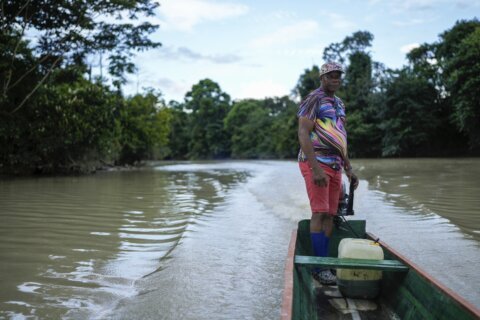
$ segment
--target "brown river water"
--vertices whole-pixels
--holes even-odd
[[[294,161],[225,161],[205,162],[159,163],[137,171],[103,172],[91,176],[0,179],[0,319],[279,319],[283,284],[283,271],[290,234],[297,221],[310,216],[303,180]],[[478,272],[480,261],[480,159],[404,159],[372,160],[354,160],[353,165],[361,181],[355,196],[355,219],[367,219],[367,229],[409,258],[476,306],[480,308],[480,276]]]

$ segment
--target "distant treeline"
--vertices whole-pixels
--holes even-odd
[[[298,102],[319,85],[318,65],[304,70],[290,96],[234,101],[213,80],[205,79],[194,85],[181,102],[171,101],[166,103],[155,88],[131,97],[122,93],[126,73],[135,72],[130,51],[154,48],[161,44],[149,41],[148,35],[158,27],[148,24],[109,23],[95,20],[91,13],[108,14],[119,12],[151,14],[155,5],[146,0],[140,2],[129,0],[121,3],[102,0],[94,3],[78,3],[79,8],[57,6],[50,8],[32,8],[8,1],[1,21],[0,48],[0,173],[33,173],[82,172],[103,165],[132,164],[145,159],[213,159],[236,158],[247,159],[294,158],[298,151],[296,114]],[[436,43],[422,45],[408,53],[408,65],[398,70],[387,69],[383,64],[372,60],[369,50],[374,35],[366,31],[359,31],[325,48],[323,59],[339,61],[346,67],[343,86],[338,94],[346,103],[349,152],[352,157],[472,156],[480,153],[480,21],[459,21],[449,30],[443,32]],[[89,58],[103,55],[108,62],[109,86],[105,77],[92,77]],[[39,35],[36,43],[28,42],[24,31],[33,27]]]

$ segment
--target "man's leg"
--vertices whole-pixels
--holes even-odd
[[[331,236],[333,229],[333,216],[327,213],[313,213],[311,218],[310,227],[310,232],[312,244],[314,251],[316,256],[328,256],[328,252],[329,240]]]
[[[329,214],[324,212],[322,213],[313,213],[310,224],[310,232],[311,240],[314,252],[316,256],[327,257],[328,253],[329,238],[326,232],[329,232],[328,235],[331,235],[332,231],[333,220]],[[322,284],[327,285],[331,285],[336,283],[336,278],[329,269],[322,268],[318,268],[314,270],[313,277],[318,280]]]
[[[325,252],[325,256],[329,256],[329,243],[331,236],[333,232],[333,215],[329,214],[325,214],[323,220],[322,226],[324,234],[325,234],[324,247],[323,251]]]
[[[341,171],[332,172],[329,182],[329,200],[329,214],[326,214],[323,220],[322,225],[323,231],[325,235],[324,246],[325,246],[324,250],[328,257],[329,247],[329,243],[331,236],[333,232],[333,221],[338,209],[339,200],[341,189]]]
[[[316,256],[322,256],[324,257],[328,255],[325,251],[325,245],[326,237],[324,227],[324,219],[327,214],[325,213],[321,213],[313,212],[310,223],[310,233],[312,245],[314,252]]]
[[[312,214],[310,224],[310,233],[311,241],[314,253],[317,256],[328,256],[328,244],[326,244],[326,239],[325,230],[331,234],[331,227],[329,228],[328,214],[329,208],[329,195],[328,197],[329,190],[328,186],[324,187],[317,186],[313,182],[311,170],[306,162],[300,162],[299,165],[306,184],[308,196],[309,197]],[[329,285],[335,283],[336,279],[328,269],[315,269],[313,275],[318,280],[323,284]]]

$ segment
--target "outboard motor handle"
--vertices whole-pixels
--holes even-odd
[[[350,182],[349,193],[347,206],[346,215],[354,215],[353,205],[354,199],[354,186],[357,179],[353,177],[352,178]]]

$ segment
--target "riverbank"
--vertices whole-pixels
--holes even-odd
[[[22,167],[4,167],[0,163],[0,178],[31,177],[39,177],[46,176],[44,177],[59,176],[68,176],[91,175],[99,172],[122,171],[135,170],[146,166],[146,162],[142,161],[131,164],[118,164],[108,163],[104,161],[88,161],[86,162],[77,162],[62,166],[50,166]]]

